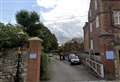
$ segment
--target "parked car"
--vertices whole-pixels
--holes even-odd
[[[73,54],[69,54],[68,59],[70,63],[71,59],[72,58],[77,55]]]
[[[53,54],[51,53],[50,52],[49,57],[53,57]]]
[[[74,55],[76,56],[72,56],[70,59],[71,66],[73,64],[80,64],[80,60],[78,56]]]

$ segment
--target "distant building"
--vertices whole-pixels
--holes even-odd
[[[83,28],[84,30],[84,51],[87,53],[94,54],[100,57],[101,60],[98,62],[102,62],[100,63],[104,64],[105,74],[106,77],[109,78],[119,78],[120,80],[120,0],[91,0],[90,5],[89,11],[88,14],[88,21]]]

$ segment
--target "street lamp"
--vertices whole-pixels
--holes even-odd
[[[17,57],[17,65],[16,69],[17,69],[15,78],[15,82],[22,82],[21,71],[22,73],[21,64],[22,61],[20,60],[22,60],[21,55],[22,54],[21,51],[19,51]]]
[[[17,59],[17,67],[16,65],[17,72],[16,70],[15,80],[13,81],[18,82],[23,82],[23,79],[21,75],[22,73],[22,66],[21,68],[22,59],[21,54],[22,56],[21,47],[21,46],[24,44],[20,43],[20,47],[18,48]],[[23,33],[25,32],[19,32],[18,35],[18,39],[20,39],[20,36],[25,34]]]

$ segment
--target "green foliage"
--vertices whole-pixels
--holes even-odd
[[[16,20],[18,24],[22,25],[24,28],[23,27],[24,31],[25,31],[29,34],[33,33],[32,32],[32,29],[31,29],[33,25],[37,23],[38,21],[39,23],[39,16],[36,12],[32,11],[34,12],[29,12],[25,10],[21,10],[20,12],[17,12],[16,16]]]
[[[83,50],[83,39],[81,37],[79,42],[75,40],[72,40],[67,42],[63,45],[60,47],[59,48],[59,52],[64,52],[62,53],[69,52],[82,52]]]
[[[16,14],[16,19],[18,24],[23,25],[25,27],[27,27],[29,24],[30,17],[28,12],[24,10],[22,10]]]
[[[35,12],[34,11],[30,13],[30,22],[31,24],[35,24],[35,23],[39,22],[39,15]]]
[[[41,80],[48,80],[49,78],[49,72],[48,68],[50,61],[49,63],[49,58],[47,54],[43,53],[41,55],[41,65],[40,70],[41,68],[40,72],[40,76]]]
[[[10,24],[5,25],[1,23],[0,24],[0,49],[4,49],[17,47],[21,45],[21,43],[22,43],[26,41],[28,36],[27,35],[25,32],[23,35],[19,35],[19,36],[18,38],[18,33],[21,32],[23,32],[23,30],[17,27]]]
[[[18,23],[19,24],[23,26],[24,27],[23,30],[28,33],[28,35],[32,37],[35,36],[36,36],[42,39],[43,41],[42,46],[43,44],[44,50],[43,48],[44,52],[50,52],[52,50],[56,50],[58,47],[57,39],[56,39],[55,35],[51,33],[49,29],[41,23],[37,23],[39,22],[39,15],[35,12],[29,12],[25,10],[22,10],[16,14],[16,19]]]
[[[44,50],[43,48],[44,52],[51,52],[49,51],[57,49],[58,45],[57,40],[54,34],[51,33],[47,27],[46,27],[41,23],[33,25],[32,26],[31,31],[33,32],[29,35],[32,36],[37,36],[43,40],[43,43],[42,44],[44,48]]]
[[[42,44],[44,48],[44,50],[43,48],[44,52],[50,52],[52,50],[56,50],[58,47],[57,39],[56,39],[55,35],[50,32],[48,28],[43,25],[44,24],[38,23],[40,24],[36,24],[35,27],[33,28],[37,28],[35,29],[37,30],[33,29],[33,33],[32,31],[33,35],[32,33],[33,36],[37,36],[43,40],[43,43]]]

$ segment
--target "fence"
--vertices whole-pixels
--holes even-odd
[[[89,66],[96,74],[102,78],[104,78],[104,69],[103,64],[101,64],[91,59],[87,58],[86,57],[86,62],[87,66]]]

